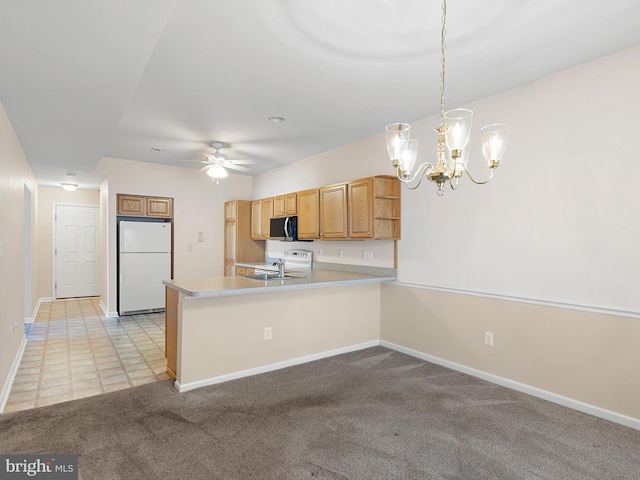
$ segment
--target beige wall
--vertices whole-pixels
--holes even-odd
[[[99,206],[99,191],[79,189],[69,192],[61,188],[40,186],[38,190],[38,223],[37,254],[39,269],[37,284],[36,298],[54,298],[52,280],[53,204],[91,205]]]
[[[301,290],[250,295],[239,297],[198,298],[184,301],[181,293],[182,313],[178,354],[178,381],[182,387],[209,381],[222,376],[298,358],[378,340],[380,333],[380,284],[371,284]],[[272,340],[264,341],[264,327],[272,327]]]
[[[174,198],[174,278],[223,276],[224,202],[237,199],[251,199],[254,178],[250,176],[231,174],[217,185],[199,169],[177,167],[105,157],[99,163],[97,172],[106,176],[109,180],[102,185],[103,192],[101,203],[106,229],[103,233],[107,249],[100,253],[108,265],[102,276],[107,288],[102,297],[102,301],[109,314],[115,315],[117,311],[116,240],[116,195],[120,193],[170,197]],[[198,242],[198,232],[204,232],[204,242]]]
[[[37,275],[37,259],[34,253],[34,243],[37,236],[37,187],[31,170],[2,104],[0,104],[0,240],[2,244],[2,254],[0,260],[0,407],[3,407],[3,399],[8,393],[5,388],[11,369],[24,336],[24,318],[32,316],[25,304],[25,277],[35,279]],[[31,192],[31,228],[32,242],[26,248],[31,250],[32,265],[31,272],[25,272],[25,228],[24,222],[25,184]],[[27,298],[26,303],[35,306],[35,299],[33,295],[30,302]],[[35,291],[35,282],[31,281],[31,292]],[[14,334],[14,325],[18,326]]]
[[[640,321],[629,318],[502,300],[395,285],[383,285],[381,304],[381,339],[408,348],[451,362],[528,385],[610,411],[640,420],[640,384],[637,380],[640,361]],[[484,331],[493,332],[495,346],[489,347],[484,344]]]
[[[636,248],[640,232],[636,209],[640,202],[636,112],[640,111],[640,46],[467,105],[474,113],[469,169],[481,179],[489,173],[480,150],[480,126],[503,121],[511,125],[510,145],[492,183],[478,187],[464,178],[458,191],[447,190],[443,197],[436,197],[434,186],[427,182],[416,191],[402,190],[402,239],[399,243],[399,278],[405,285],[382,289],[382,337],[420,352],[525,383],[639,419],[640,392],[631,379],[637,376],[640,329],[640,249]],[[381,125],[379,134],[255,177],[255,195],[259,197],[391,171]],[[419,163],[435,158],[437,115],[412,123],[412,137],[419,140]],[[476,293],[547,303],[546,307],[474,297]],[[497,344],[491,351],[483,346],[483,331],[493,328]],[[447,96],[447,108],[459,107],[453,90]],[[456,291],[460,294],[435,293],[414,286]],[[617,172],[609,179],[605,172]]]

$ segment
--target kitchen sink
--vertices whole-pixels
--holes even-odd
[[[280,277],[277,273],[263,273],[261,274],[249,275],[245,277],[248,278],[258,280],[285,280],[297,278],[302,278],[304,277],[297,276],[285,275],[284,277]]]

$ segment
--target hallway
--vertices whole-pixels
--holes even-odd
[[[164,354],[164,313],[159,313],[110,318],[102,317],[98,298],[79,298],[62,300],[41,304],[35,321],[28,330],[26,347],[4,413],[39,407],[114,391],[169,378],[166,372],[166,360]]]

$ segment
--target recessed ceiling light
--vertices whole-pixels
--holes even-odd
[[[149,151],[152,152],[161,152],[165,150],[163,147],[152,146]]]
[[[285,121],[285,118],[277,116],[272,116],[268,118],[269,121],[273,123],[280,123]]]

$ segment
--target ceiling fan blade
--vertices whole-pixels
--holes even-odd
[[[256,162],[252,160],[228,160],[234,164],[253,164]]]
[[[193,160],[179,160],[179,162],[192,163],[209,164],[211,163],[207,161]]]
[[[208,164],[206,165],[197,171],[201,172],[206,170],[210,168],[211,166],[211,164]],[[204,163],[203,161],[202,163]]]
[[[246,167],[241,166],[232,164],[227,162],[223,164],[224,168],[227,168],[239,171],[246,172],[250,171],[250,169]]]

